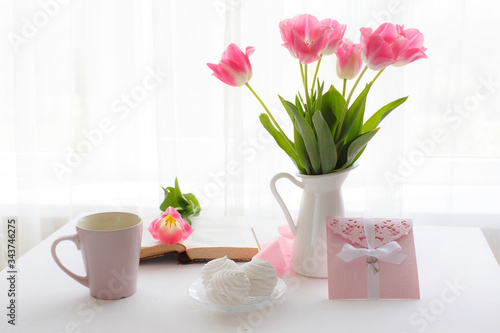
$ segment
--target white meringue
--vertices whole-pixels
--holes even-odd
[[[218,258],[210,261],[202,267],[201,273],[202,283],[205,288],[207,288],[213,275],[217,272],[223,269],[238,269],[238,265],[232,260],[227,258],[227,256],[223,256],[225,257]]]
[[[259,258],[251,261],[241,266],[241,270],[245,273],[250,282],[250,289],[249,296],[267,296],[271,294],[277,284],[277,272],[274,266],[270,263],[264,260]]]
[[[237,305],[242,304],[247,296],[249,296],[250,287],[250,283],[245,273],[242,271],[235,269],[223,269],[213,274],[207,288],[206,288],[208,300],[214,304],[233,305]]]

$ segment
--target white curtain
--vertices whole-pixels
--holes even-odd
[[[245,215],[257,226],[261,220],[284,219],[269,190],[269,179],[279,171],[295,173],[292,163],[261,127],[257,117],[263,110],[246,88],[232,88],[212,77],[206,62],[218,62],[225,47],[232,42],[257,48],[251,59],[254,74],[251,83],[285,129],[291,130],[277,95],[290,99],[301,89],[298,63],[281,45],[278,21],[306,12],[321,18],[330,17],[348,25],[345,37],[359,41],[359,27],[374,27],[386,21],[420,29],[424,35],[429,59],[385,71],[368,95],[367,115],[396,98],[410,95],[406,103],[387,118],[344,185],[344,197],[347,213],[354,216],[412,217],[417,224],[480,226],[494,245],[497,241],[500,211],[500,115],[497,109],[500,101],[500,67],[497,60],[500,44],[496,34],[500,29],[500,3],[493,1],[392,1],[308,1],[192,0],[188,1],[104,0],[1,0],[0,7],[0,210],[2,219],[1,244],[5,244],[7,218],[18,218],[17,240],[20,253],[24,253],[71,218],[83,212],[124,210],[144,215],[156,214],[163,195],[160,186],[171,186],[177,176],[183,191],[198,195],[205,215]],[[294,215],[299,208],[300,190],[285,182],[278,184]],[[339,86],[333,57],[323,61],[319,74],[321,81]],[[0,268],[5,267],[6,246],[0,246]]]

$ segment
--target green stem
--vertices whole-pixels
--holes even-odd
[[[284,133],[269,110],[267,107],[258,95],[247,82],[245,84],[248,88],[253,94],[257,99],[265,110],[268,115],[281,134],[285,137],[286,137]]]
[[[364,74],[368,68],[366,65],[365,67],[359,76],[351,90],[347,99],[344,106],[339,124],[339,126],[336,132],[335,139],[335,141],[338,141],[341,131],[343,122],[348,109],[348,106],[353,93],[357,86],[360,81],[361,78]]]
[[[299,60],[299,63],[301,75],[302,82],[304,83],[304,73],[302,63],[301,64]]]
[[[351,98],[353,93],[357,86],[360,81],[360,80],[368,68],[366,65],[365,67],[361,73],[358,77],[358,78],[355,83],[350,92],[344,108],[344,111],[346,111]]]
[[[316,84],[316,80],[318,72],[322,58],[322,56],[321,56],[317,63],[316,69],[314,75],[312,83],[311,94],[312,97],[314,94],[314,89]]]
[[[342,98],[343,96],[345,100],[345,94],[347,82],[347,79],[343,79],[343,83]]]
[[[376,75],[372,81],[371,83],[372,85],[375,81],[381,74],[385,69],[386,68],[384,68],[380,70]]]
[[[299,61],[302,78],[304,88],[306,97],[306,100],[307,110],[309,110],[310,100],[308,89],[307,70],[307,66],[306,64],[303,68],[302,63],[301,64]]]

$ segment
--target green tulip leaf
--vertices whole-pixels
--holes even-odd
[[[341,116],[341,114],[345,104],[345,101],[341,94],[332,86],[331,86],[329,90],[322,96],[319,110],[320,109],[323,116],[328,125],[331,132],[334,133]]]
[[[369,118],[362,127],[362,133],[365,133],[374,129],[378,126],[383,119],[387,116],[395,109],[406,101],[408,97],[404,97],[391,102],[386,105],[380,109]]]
[[[294,137],[297,155],[301,165],[302,165],[304,172],[300,171],[304,174],[312,174],[312,170],[308,156],[307,150],[301,135],[300,134],[297,129],[294,129]]]
[[[321,163],[319,153],[318,146],[315,134],[312,128],[305,119],[301,117],[295,105],[279,97],[287,111],[293,114],[295,118],[295,127],[302,138],[304,143],[311,166],[313,170],[314,174],[321,174]]]
[[[351,164],[354,164],[359,158],[362,154],[366,148],[367,146],[365,145],[359,152],[354,159]]]
[[[314,102],[314,106],[313,107],[314,113],[319,110],[321,110],[321,106],[322,100],[323,95],[324,83],[321,83],[321,85],[318,79],[317,84],[317,99],[316,96],[313,98]]]
[[[379,128],[370,131],[366,133],[362,134],[353,140],[349,142],[343,147],[338,160],[337,166],[337,170],[342,170],[352,165],[360,152],[367,144],[379,130]]]
[[[188,224],[192,224],[190,217],[198,216],[201,210],[199,202],[195,195],[191,193],[183,194],[180,189],[177,178],[175,180],[175,187],[169,187],[163,188],[165,196],[163,201],[160,206],[160,211],[165,211],[169,207],[173,207],[180,214],[182,218],[186,220]]]
[[[344,141],[347,137],[353,128],[354,124],[355,124],[359,114],[362,109],[364,110],[364,106],[366,101],[367,95],[372,84],[367,84],[365,88],[356,99],[348,109],[345,116],[341,129],[340,135],[338,141]],[[361,117],[361,125],[363,120]]]
[[[359,111],[358,112],[353,125],[346,138],[347,142],[351,141],[362,133],[363,122],[364,118],[365,109],[367,94],[366,97],[360,101]]]
[[[301,117],[305,116],[303,115],[305,114],[301,114],[297,107],[292,103],[284,99],[280,96],[278,96],[286,111],[292,121],[292,123],[295,123],[295,119],[297,116],[298,115]]]
[[[311,127],[303,118],[300,117],[296,119],[296,127],[303,140],[305,147],[306,147],[308,156],[313,170],[315,174],[321,174],[321,163],[319,153],[317,140],[313,130]]]
[[[189,202],[190,202],[190,206],[192,207],[192,216],[198,216],[201,210],[201,208],[198,200],[195,195],[191,193],[188,193],[184,195]]]
[[[164,200],[160,206],[160,211],[164,211],[169,207],[179,207],[179,203],[177,201],[175,194],[175,188],[171,187],[165,187],[167,188],[163,188],[165,197],[164,196]]]
[[[334,170],[337,160],[337,153],[333,138],[327,123],[323,117],[321,112],[316,112],[313,117],[313,122],[316,133],[320,157],[321,161],[321,165],[322,173],[324,174],[332,172]]]
[[[169,192],[168,186],[167,188],[162,187],[162,188],[164,191],[164,196],[168,196],[167,195]]]
[[[297,94],[295,100],[295,105],[301,116],[304,117],[304,110],[301,102]],[[292,122],[294,121],[292,118]]]
[[[185,207],[189,205],[189,203],[182,193],[179,186],[177,178],[175,180],[175,196],[178,203],[180,207]]]
[[[299,170],[303,170],[299,159],[295,150],[295,144],[289,139],[281,134],[272,124],[268,115],[263,113],[258,117],[261,123],[268,132],[274,139],[280,148],[282,148],[287,154],[295,163]]]

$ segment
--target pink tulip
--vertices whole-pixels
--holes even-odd
[[[148,228],[149,231],[153,237],[155,239],[159,240],[163,243],[171,245],[180,242],[184,240],[192,233],[194,229],[189,225],[173,207],[168,207],[165,212],[161,214],[161,216],[153,221]]]
[[[325,29],[325,35],[323,43],[323,48],[322,55],[332,55],[337,49],[342,40],[346,29],[346,25],[340,23],[335,20],[329,19],[325,19],[319,22]]]
[[[300,14],[291,19],[287,19],[280,22],[279,26],[283,42],[285,43],[281,45],[288,49],[291,55],[296,58],[303,64],[308,64],[316,61],[319,59],[325,45],[324,44],[325,30],[316,17],[308,14]]]
[[[220,62],[217,64],[207,63],[208,67],[213,70],[213,75],[225,83],[232,86],[238,87],[242,86],[250,80],[252,76],[252,68],[248,57],[253,54],[254,48],[250,46],[247,47],[245,53],[235,44],[230,44],[223,53]]]
[[[353,79],[359,73],[361,69],[363,64],[361,56],[361,44],[354,44],[350,39],[344,39],[340,44],[335,53],[337,57],[337,75],[342,79]]]
[[[373,32],[371,28],[361,28],[361,40],[360,38],[363,59],[369,68],[373,70],[380,70],[390,65],[401,66],[422,58],[428,58],[425,54],[426,48],[423,47],[423,35],[416,29],[409,29],[405,31],[403,27],[398,25],[394,25],[390,23],[384,23]]]
[[[398,34],[403,37],[405,41],[404,46],[400,53],[396,57],[396,61],[392,66],[400,67],[419,59],[426,59],[427,57],[425,53],[427,49],[423,46],[424,38],[423,34],[419,30],[415,29],[408,29],[404,30],[404,26],[397,25]]]
[[[398,35],[395,26],[389,23],[384,23],[372,33],[372,28],[360,28],[361,33],[360,42],[362,50],[362,58],[369,68],[373,70],[380,70],[394,63],[395,62],[391,44],[397,40]]]

